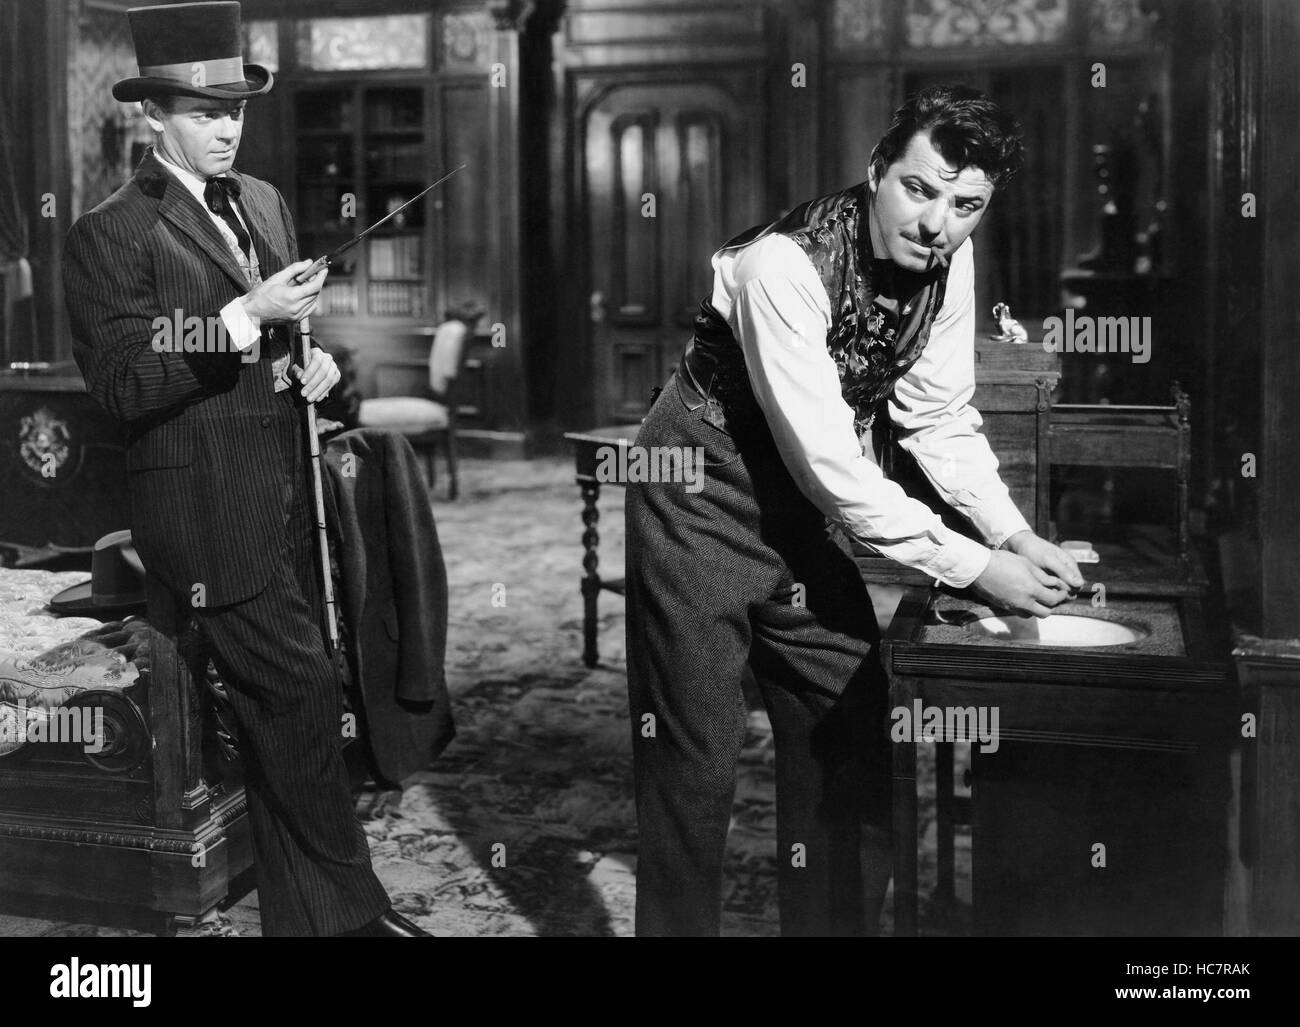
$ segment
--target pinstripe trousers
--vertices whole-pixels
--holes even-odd
[[[827,535],[825,517],[797,490],[768,432],[740,441],[728,434],[720,409],[678,372],[659,396],[637,436],[637,446],[699,447],[704,456],[703,487],[696,493],[678,484],[629,484],[625,509],[629,696],[639,833],[635,924],[639,935],[716,935],[720,929],[723,858],[734,796],[736,764],[744,733],[741,677],[748,661],[772,723],[775,751],[779,910],[784,935],[853,935],[865,932],[862,845],[863,822],[887,832],[890,791],[885,679],[878,657],[879,633],[868,594],[852,559]]]
[[[237,720],[255,852],[263,935],[332,935],[358,927],[383,914],[391,903],[372,869],[366,836],[357,821],[342,752],[342,693],[323,637],[323,605],[314,556],[315,510],[309,483],[305,431],[293,433],[300,442],[289,459],[285,487],[293,492],[291,512],[275,572],[264,590],[251,599],[224,607],[198,610],[198,622],[226,688]],[[292,401],[296,388],[276,394],[282,416],[301,426],[301,412]],[[238,532],[238,525],[212,525],[214,531]]]

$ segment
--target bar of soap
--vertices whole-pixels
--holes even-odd
[[[1099,554],[1093,549],[1090,542],[1081,540],[1070,540],[1060,543],[1060,548],[1070,554],[1077,563],[1096,563],[1100,562]]]

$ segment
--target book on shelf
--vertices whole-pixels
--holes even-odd
[[[357,314],[357,290],[355,284],[348,282],[341,283],[327,283],[321,292],[318,307],[318,313],[322,316],[353,315]]]
[[[368,294],[370,313],[375,316],[418,316],[424,313],[424,298],[423,285],[418,283],[386,282],[370,282]]]
[[[374,238],[370,243],[370,278],[375,279],[405,279],[422,277],[421,238],[415,235]]]

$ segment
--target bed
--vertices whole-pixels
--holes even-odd
[[[54,616],[44,608],[49,596],[86,578],[86,574],[0,568],[0,869],[0,906],[16,896],[122,907],[151,918],[161,933],[189,933],[227,895],[232,880],[253,863],[239,763],[229,736],[221,686],[205,656],[200,656],[181,615],[164,592],[150,592],[147,617],[103,624],[91,619]],[[96,725],[96,736],[71,739],[53,728],[61,718],[64,728],[73,723]]]

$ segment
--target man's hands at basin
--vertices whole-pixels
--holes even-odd
[[[971,589],[995,607],[1023,615],[1047,617],[1052,609],[1069,600],[1085,582],[1070,554],[1029,531],[1023,531],[1005,541],[1003,550],[992,551],[987,569],[971,584]]]

